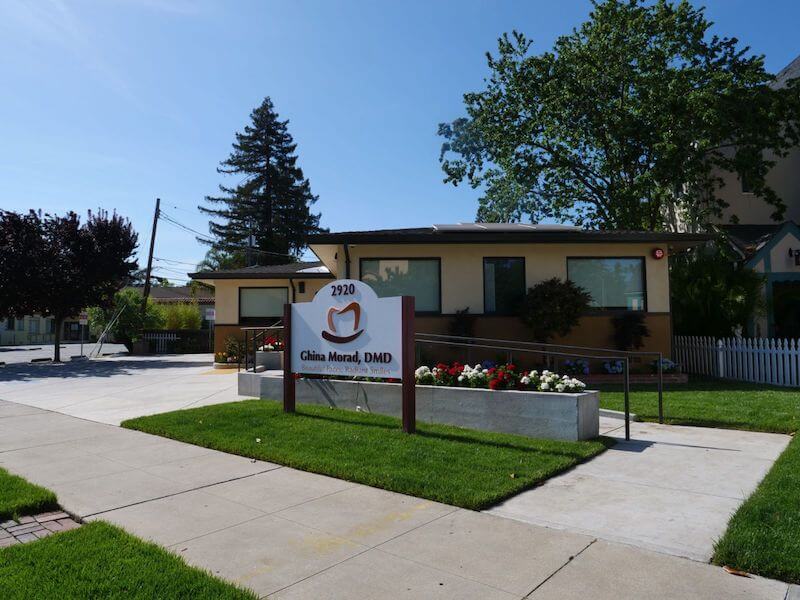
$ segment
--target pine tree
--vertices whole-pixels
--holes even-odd
[[[219,164],[217,172],[228,175],[235,175],[240,182],[234,187],[219,185],[222,195],[205,197],[211,207],[199,206],[200,211],[222,221],[210,220],[209,229],[214,241],[199,239],[220,253],[228,253],[250,246],[250,235],[254,237],[254,251],[247,252],[249,264],[269,265],[289,262],[298,257],[306,246],[308,234],[320,231],[319,223],[320,215],[311,213],[310,206],[317,201],[317,196],[312,194],[310,184],[297,164],[296,145],[287,128],[288,120],[281,122],[271,100],[268,96],[250,115],[251,120],[242,133],[238,132],[229,157]]]

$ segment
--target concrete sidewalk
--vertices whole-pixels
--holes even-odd
[[[237,390],[236,369],[216,370],[212,368],[213,355],[208,354],[117,357],[76,361],[62,363],[12,364],[0,370],[0,400],[7,400],[99,422],[117,425],[124,420],[140,416],[211,404],[241,400]]]
[[[0,402],[0,466],[54,490],[66,509],[88,520],[103,519],[119,524],[131,532],[170,548],[189,562],[271,598],[478,598],[682,598],[785,599],[788,586],[771,580],[734,577],[713,566],[618,544],[598,541],[593,537],[465,510],[227,454],[14,403]]]
[[[599,456],[539,486],[509,499],[487,512],[534,524],[557,528],[706,562],[712,558],[714,541],[724,533],[730,516],[756,488],[792,438],[786,435],[707,428],[670,426],[647,423],[631,423],[631,441],[625,441],[622,420],[601,418],[601,432],[618,440],[616,445]]]

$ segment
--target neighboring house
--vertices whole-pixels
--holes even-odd
[[[0,321],[0,345],[24,345],[48,343],[53,343],[55,339],[55,319],[38,315],[27,315],[20,318],[7,318]],[[88,336],[88,332],[82,331],[77,318],[70,318],[63,321],[61,341],[81,341],[81,335]]]
[[[273,324],[282,317],[284,303],[311,301],[315,292],[332,279],[359,279],[369,284],[381,296],[411,295],[415,297],[417,332],[448,333],[458,311],[469,308],[469,315],[475,315],[474,334],[478,337],[517,340],[531,339],[514,310],[527,289],[541,281],[554,277],[569,279],[590,291],[593,297],[592,308],[568,335],[555,342],[596,347],[612,346],[612,317],[630,311],[641,312],[650,333],[643,349],[671,353],[671,319],[669,297],[668,254],[708,241],[709,235],[694,234],[615,231],[587,231],[576,227],[557,225],[489,224],[472,223],[419,228],[319,234],[309,236],[309,248],[321,261],[190,274],[192,278],[216,286],[217,314],[215,342],[217,351],[222,350],[226,336],[241,335],[241,327]]]
[[[197,303],[202,322],[202,329],[209,329],[213,324],[213,319],[209,318],[215,307],[215,291],[204,286],[199,286],[195,289],[190,286],[151,286],[149,299],[155,304],[167,306],[172,305]],[[143,293],[143,286],[133,286],[127,289],[135,289],[139,294]]]
[[[749,333],[757,337],[785,337],[800,338],[800,227],[800,148],[796,148],[785,157],[776,159],[776,164],[766,176],[767,182],[787,206],[783,223],[771,219],[774,208],[752,193],[744,180],[731,173],[720,174],[726,184],[717,194],[729,204],[718,226],[728,234],[732,245],[739,253],[744,264],[765,275],[766,283],[763,292],[767,314],[754,320],[749,326]],[[774,85],[778,87],[784,86],[788,80],[800,77],[800,55],[777,75]],[[732,214],[738,218],[738,224],[729,224]]]

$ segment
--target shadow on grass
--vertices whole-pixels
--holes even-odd
[[[425,423],[413,434],[423,438],[436,439],[465,444],[476,444],[488,447],[526,452],[533,451],[543,454],[579,459],[584,458],[586,454],[577,450],[573,452],[543,447],[549,445],[579,443],[566,441],[531,438],[531,444],[521,443],[517,444],[498,440],[487,440],[480,434],[493,435],[516,435],[491,432],[472,432],[465,429],[463,433],[453,432],[436,431],[428,428],[449,427],[459,429],[455,426]],[[334,409],[330,415],[314,414],[298,409],[297,415],[309,418],[350,425],[355,425],[367,428],[397,431],[400,429],[400,421],[395,422],[379,422],[385,419],[393,418],[378,414],[376,422],[371,422],[362,417],[354,417],[362,413],[353,413],[340,409]],[[607,448],[613,446],[616,441],[611,438],[602,436],[589,441],[600,441]],[[371,413],[366,413],[374,418]]]

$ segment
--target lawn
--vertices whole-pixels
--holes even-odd
[[[756,574],[789,582],[800,583],[800,440],[794,439],[773,466],[759,487],[731,518],[726,532],[717,543],[713,560],[716,564],[727,565]],[[666,388],[664,395],[664,410],[666,423],[784,433],[793,433],[800,428],[800,392],[796,389],[724,381],[703,380]],[[652,388],[646,391],[638,389],[631,393],[631,410],[647,421],[657,421],[657,394]],[[622,410],[623,394],[617,390],[601,392],[601,407]]]
[[[9,473],[0,467],[0,521],[27,515],[44,512],[58,508],[56,497],[54,493],[44,488],[30,483],[24,479]]]
[[[516,435],[482,432],[449,426],[418,423],[417,434],[403,434],[397,418],[309,405],[299,406],[296,414],[284,414],[278,401],[250,400],[143,417],[123,422],[123,426],[226,452],[259,459],[385,489],[472,509],[484,508],[547,479],[603,451],[609,441],[567,442],[534,439]]]
[[[762,385],[725,381],[701,380],[682,385],[665,385],[664,402],[665,422],[672,424],[714,427],[783,433],[791,433],[800,429],[800,392],[796,389],[772,387]],[[645,389],[634,387],[630,397],[631,411],[646,421],[657,421],[658,415],[657,394],[653,387]],[[601,408],[623,410],[623,394],[618,387],[601,390]]]
[[[732,518],[724,535],[715,547],[714,563],[721,565],[730,565],[746,571],[793,583],[800,583],[800,441],[796,437],[779,458],[758,488],[739,509]]]
[[[253,600],[256,596],[213,577],[205,572],[188,566],[180,558],[153,544],[144,542],[107,523],[94,522],[71,531],[55,534],[35,542],[13,546],[0,550],[0,598],[7,600],[15,599],[108,598],[148,598],[237,599]]]

